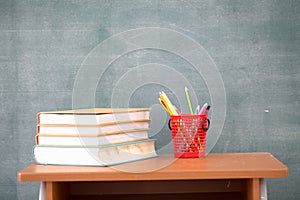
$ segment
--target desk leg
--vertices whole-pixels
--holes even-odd
[[[263,200],[267,200],[267,189],[266,180],[263,178],[261,178],[260,181],[260,199]]]
[[[68,199],[69,195],[69,188],[67,183],[61,182],[46,182],[46,200],[64,200]]]
[[[246,189],[245,187],[246,193],[246,199],[249,200],[260,200],[260,180],[259,178],[255,178],[253,179],[247,179],[246,182]]]
[[[41,182],[40,184],[39,195],[39,200],[46,200],[46,183],[45,182]]]

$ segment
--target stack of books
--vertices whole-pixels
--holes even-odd
[[[70,110],[63,111],[43,112],[37,113],[37,123],[36,144],[33,149],[34,157],[37,163],[42,164],[71,165],[98,166],[107,166],[151,158],[157,157],[154,144],[154,140],[148,138],[148,134],[150,118],[148,108],[121,108],[117,109],[107,108],[94,108],[92,109]]]

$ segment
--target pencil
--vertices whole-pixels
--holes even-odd
[[[190,111],[190,112],[193,116],[193,109],[191,103],[189,94],[188,89],[189,88],[185,87],[185,91],[188,104]]]

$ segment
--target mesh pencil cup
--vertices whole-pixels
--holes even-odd
[[[169,127],[172,132],[172,137],[174,152],[174,157],[187,158],[193,158],[204,157],[206,154],[206,134],[208,129],[210,125],[210,121],[207,114],[199,115],[195,115],[183,114],[178,116],[171,116],[169,123]]]

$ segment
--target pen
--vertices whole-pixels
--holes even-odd
[[[198,114],[199,115],[200,115],[205,113],[209,105],[207,104],[209,103],[205,103],[202,107]]]
[[[194,112],[194,113],[198,113],[200,108],[200,106],[198,104]]]
[[[190,112],[193,116],[193,111],[191,103],[189,94],[188,89],[189,88],[185,87],[185,91],[188,104],[190,111]]]

